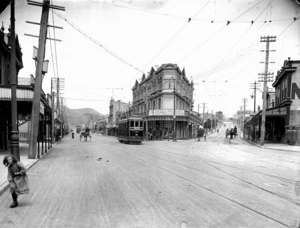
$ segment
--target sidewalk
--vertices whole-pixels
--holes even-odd
[[[7,175],[7,166],[6,168],[3,164],[3,160],[5,156],[5,155],[9,155],[11,153],[10,150],[6,150],[8,151],[0,151],[0,163],[1,161],[0,168],[0,196],[8,188]],[[37,163],[39,159],[28,159],[28,155],[29,145],[26,143],[20,142],[19,145],[20,161],[24,164],[28,171],[35,163]],[[42,156],[40,157],[42,157],[48,154],[53,148],[54,143],[52,146],[53,147],[49,149],[47,153]]]
[[[263,147],[259,145],[261,144],[253,142],[247,139],[240,138],[243,140],[251,144],[261,148],[268,149],[283,151],[293,152],[297,152],[300,153],[300,146],[294,145],[290,145],[282,143],[273,143],[265,142]]]

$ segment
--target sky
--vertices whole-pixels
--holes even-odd
[[[274,77],[288,57],[294,60],[300,60],[300,5],[294,0],[74,0],[70,1],[60,0],[51,0],[52,4],[65,7],[65,11],[51,10],[49,14],[49,25],[60,26],[64,29],[48,29],[48,37],[63,40],[57,43],[47,39],[45,60],[49,60],[49,68],[43,82],[43,90],[50,95],[51,89],[51,78],[64,78],[65,83],[63,92],[64,102],[69,108],[92,108],[104,115],[109,113],[109,102],[111,98],[132,103],[132,88],[136,80],[140,81],[144,72],[146,76],[152,66],[156,68],[164,63],[176,63],[180,69],[185,69],[187,78],[194,81],[194,111],[202,111],[205,102],[205,111],[211,112],[221,111],[225,114],[232,115],[243,106],[243,99],[247,98],[246,109],[253,110],[252,91],[249,84],[259,80],[259,74],[264,72],[265,53],[260,51],[266,49],[266,42],[260,42],[262,36],[276,36],[276,41],[270,44],[270,59],[269,72],[274,72]],[[22,49],[24,67],[19,73],[19,77],[28,77],[35,74],[35,63],[32,58],[33,46],[38,47],[38,39],[23,34],[39,35],[39,26],[26,23],[26,21],[41,22],[41,7],[28,5],[26,0],[16,0],[16,29]],[[10,9],[9,6],[0,16],[0,22],[2,22],[6,32],[9,25]],[[257,104],[262,105],[261,92],[257,91]],[[271,87],[271,82],[267,85]]]

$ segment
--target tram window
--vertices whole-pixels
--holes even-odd
[[[140,127],[143,127],[143,121],[139,121],[140,123]]]
[[[135,121],[135,127],[139,127],[139,121]]]
[[[130,121],[130,127],[134,127],[134,121]]]

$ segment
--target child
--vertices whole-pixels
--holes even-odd
[[[3,163],[7,168],[8,166],[8,174],[7,178],[10,186],[10,193],[12,194],[13,202],[10,206],[10,208],[18,207],[18,203],[17,199],[19,194],[28,194],[29,192],[29,187],[28,178],[26,174],[26,169],[24,165],[20,162],[18,162],[14,155],[6,155],[4,158]]]

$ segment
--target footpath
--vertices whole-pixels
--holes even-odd
[[[249,142],[249,143],[261,148],[268,149],[283,151],[292,152],[296,152],[300,153],[300,146],[284,144],[280,143],[272,143],[266,142],[265,141],[264,146],[260,146],[260,144],[257,144],[247,140],[245,141]]]
[[[9,150],[5,150],[7,151],[0,151],[0,163],[1,161],[0,168],[0,195],[4,193],[7,189],[9,187],[7,179],[7,166],[6,168],[3,164],[3,160],[5,156],[11,154],[11,151]],[[35,164],[40,160],[38,159],[29,159],[28,156],[29,146],[27,143],[21,142],[19,144],[19,148],[20,160],[28,170]],[[52,147],[45,154],[41,156],[41,158],[45,156],[54,149],[53,147],[55,147],[55,144],[52,144]]]
[[[292,145],[281,143],[272,143],[265,141],[263,146],[261,146],[259,142],[253,142],[247,139],[245,139],[244,140],[243,135],[241,132],[240,139],[245,141],[249,143],[250,144],[254,145],[261,148],[268,149],[283,151],[292,152],[296,152],[300,153],[300,146],[296,145]]]

